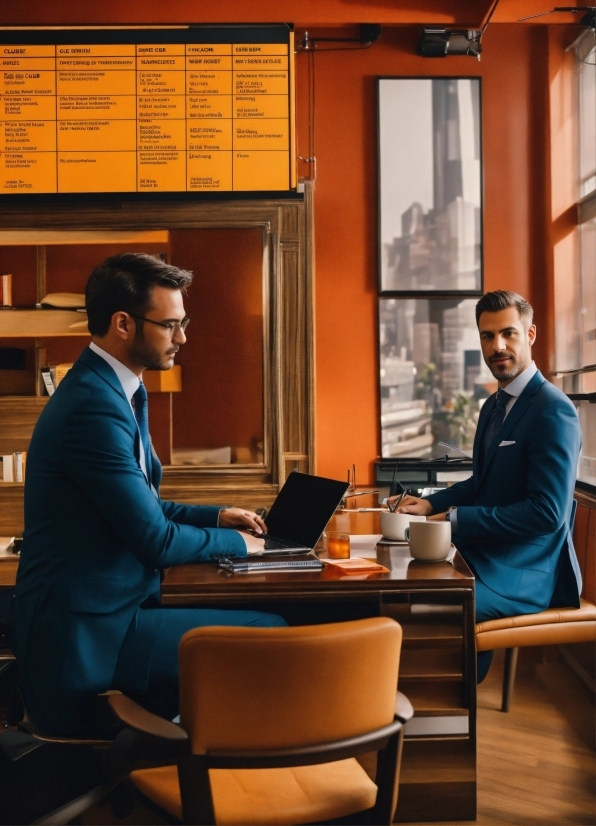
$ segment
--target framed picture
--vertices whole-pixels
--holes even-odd
[[[476,299],[459,297],[407,298],[381,298],[379,304],[381,459],[413,458],[433,459],[450,454],[457,457],[460,451],[471,454],[479,411],[485,399],[496,390],[497,383],[483,361],[475,316]],[[457,452],[447,451],[445,445],[453,446]]]
[[[379,263],[379,291],[383,296],[481,294],[483,286],[482,247],[481,82],[479,78],[394,78],[377,78],[378,89]]]

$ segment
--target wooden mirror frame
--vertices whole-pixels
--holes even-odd
[[[264,383],[264,463],[259,465],[219,466],[165,466],[160,494],[163,499],[189,503],[232,503],[242,507],[269,506],[289,473],[294,469],[314,473],[314,336],[312,187],[306,181],[304,198],[254,199],[215,201],[124,201],[78,202],[74,204],[0,204],[0,220],[4,229],[51,230],[248,229],[260,229],[263,239]]]

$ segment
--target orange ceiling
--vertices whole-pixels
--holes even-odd
[[[0,3],[0,25],[104,25],[117,23],[150,24],[197,22],[292,22],[298,25],[336,25],[365,22],[390,25],[427,24],[432,23],[476,27],[480,26],[492,4],[492,0],[287,0],[281,5],[278,0],[202,0],[171,0],[167,3],[160,0],[104,0],[98,3],[83,3],[79,0],[63,0],[59,3],[48,0],[24,0],[20,3]],[[512,23],[525,16],[552,9],[556,0],[500,0],[492,23]],[[535,19],[536,24],[571,24],[579,22],[581,14],[558,13]]]

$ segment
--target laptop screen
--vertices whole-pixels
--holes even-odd
[[[295,471],[290,474],[272,506],[265,520],[269,533],[274,537],[305,545],[312,549],[324,531],[327,524],[340,502],[348,487],[349,483],[301,473]]]

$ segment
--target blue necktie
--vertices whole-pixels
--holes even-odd
[[[148,398],[146,389],[142,381],[133,396],[135,416],[139,429],[144,454],[148,482],[150,486],[152,477],[151,472],[152,468],[151,463],[152,454],[148,423],[148,405],[147,400]]]
[[[484,449],[484,456],[486,456],[490,448],[495,437],[503,424],[506,414],[506,405],[513,397],[505,391],[499,388],[497,394],[496,403],[491,413],[485,433],[483,449]]]

